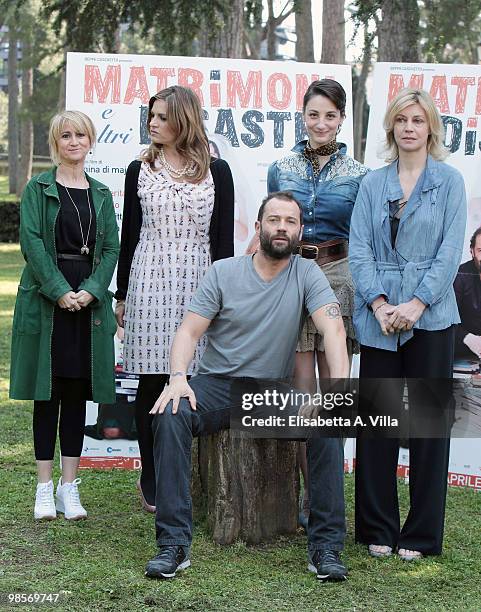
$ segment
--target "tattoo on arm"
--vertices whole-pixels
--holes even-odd
[[[330,319],[336,319],[341,318],[341,314],[339,305],[335,303],[331,303],[333,304],[328,304],[325,308],[325,312],[326,316]]]

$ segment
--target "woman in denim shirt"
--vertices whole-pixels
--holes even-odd
[[[352,321],[354,290],[347,260],[350,219],[360,183],[368,169],[346,154],[346,146],[335,140],[345,118],[346,94],[342,86],[331,78],[312,82],[304,95],[303,111],[308,140],[299,142],[289,155],[273,163],[268,170],[268,192],[290,191],[301,204],[303,209],[303,235],[299,250],[301,256],[316,260],[328,279],[339,301],[346,331],[349,358],[359,350]],[[320,378],[329,378],[329,371],[324,354],[323,338],[317,332],[312,320],[308,317],[300,336],[295,371],[296,385],[307,392],[314,393],[317,389],[315,369],[316,356]],[[308,503],[305,450],[304,446],[300,459],[305,484],[304,511],[300,516],[300,523],[307,524]]]
[[[358,435],[356,458],[356,540],[368,544],[372,556],[388,556],[397,546],[399,556],[408,561],[428,554],[441,554],[442,547],[449,447],[448,418],[442,412],[449,406],[453,363],[454,325],[460,322],[453,286],[462,252],[466,219],[466,199],[463,179],[459,172],[441,161],[448,155],[442,144],[444,133],[442,121],[431,97],[422,90],[404,89],[389,103],[384,121],[389,165],[372,172],[361,185],[351,221],[349,260],[356,291],[354,321],[361,348],[361,414],[389,412],[396,417],[402,405],[404,379],[408,378],[410,454],[410,512],[401,530],[396,486],[399,440],[389,436],[389,429],[364,428]],[[362,379],[391,379],[381,387],[380,382]]]

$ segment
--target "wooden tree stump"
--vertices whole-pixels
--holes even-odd
[[[275,440],[253,439],[227,430],[200,440],[200,477],[207,495],[208,524],[216,543],[226,545],[240,539],[252,544],[270,540],[278,535],[295,533],[297,528],[298,512],[299,478],[297,455],[298,444],[294,442]]]

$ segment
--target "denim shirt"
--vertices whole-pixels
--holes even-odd
[[[342,238],[348,240],[351,215],[361,180],[368,170],[367,168],[346,154],[346,145],[340,144],[339,150],[331,156],[317,177],[314,176],[311,162],[304,157],[303,152],[307,141],[301,141],[292,149],[292,153],[270,165],[267,180],[268,193],[279,191],[290,191],[302,205],[304,230],[302,240],[318,243],[337,238]]]
[[[426,330],[441,330],[460,322],[453,285],[462,254],[467,212],[464,182],[460,173],[452,167],[428,156],[426,167],[405,207],[401,217],[394,249],[391,244],[389,203],[404,198],[399,180],[396,161],[385,167],[372,171],[361,184],[352,216],[349,249],[349,262],[356,289],[355,297],[354,322],[357,337],[361,344],[387,350],[395,351],[413,336],[413,330],[383,336],[370,305],[378,296],[385,296],[389,303],[395,305],[407,302],[416,296],[427,306],[414,328]]]

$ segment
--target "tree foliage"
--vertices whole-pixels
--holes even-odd
[[[404,12],[408,11],[407,16],[398,28],[400,35],[410,39],[410,47],[417,46],[420,52],[417,61],[432,62],[479,64],[478,45],[481,40],[481,3],[477,0],[424,0],[420,2],[413,0],[353,0],[350,5],[353,20],[357,29],[367,22],[372,23],[376,36],[381,31],[382,37],[382,22],[384,15],[393,20]],[[399,49],[392,61],[403,61],[402,53]],[[395,31],[394,36],[385,42],[392,43],[397,39]],[[377,56],[378,61],[385,58]],[[379,42],[375,48],[379,50]]]
[[[209,22],[211,30],[215,31],[220,26],[219,15],[225,15],[230,5],[227,0],[145,0],[134,2],[127,0],[82,0],[75,2],[68,0],[44,0],[44,14],[53,16],[52,25],[58,36],[62,36],[68,49],[79,51],[118,52],[119,39],[118,35],[120,24],[127,23],[133,27],[140,26],[140,34],[153,42],[158,53],[186,55],[192,53],[192,44],[197,35],[204,20]]]
[[[478,45],[481,40],[481,4],[479,0],[424,0],[424,5],[421,15],[422,36],[421,41],[424,58],[426,62],[465,63],[477,64],[479,60],[478,55]]]

